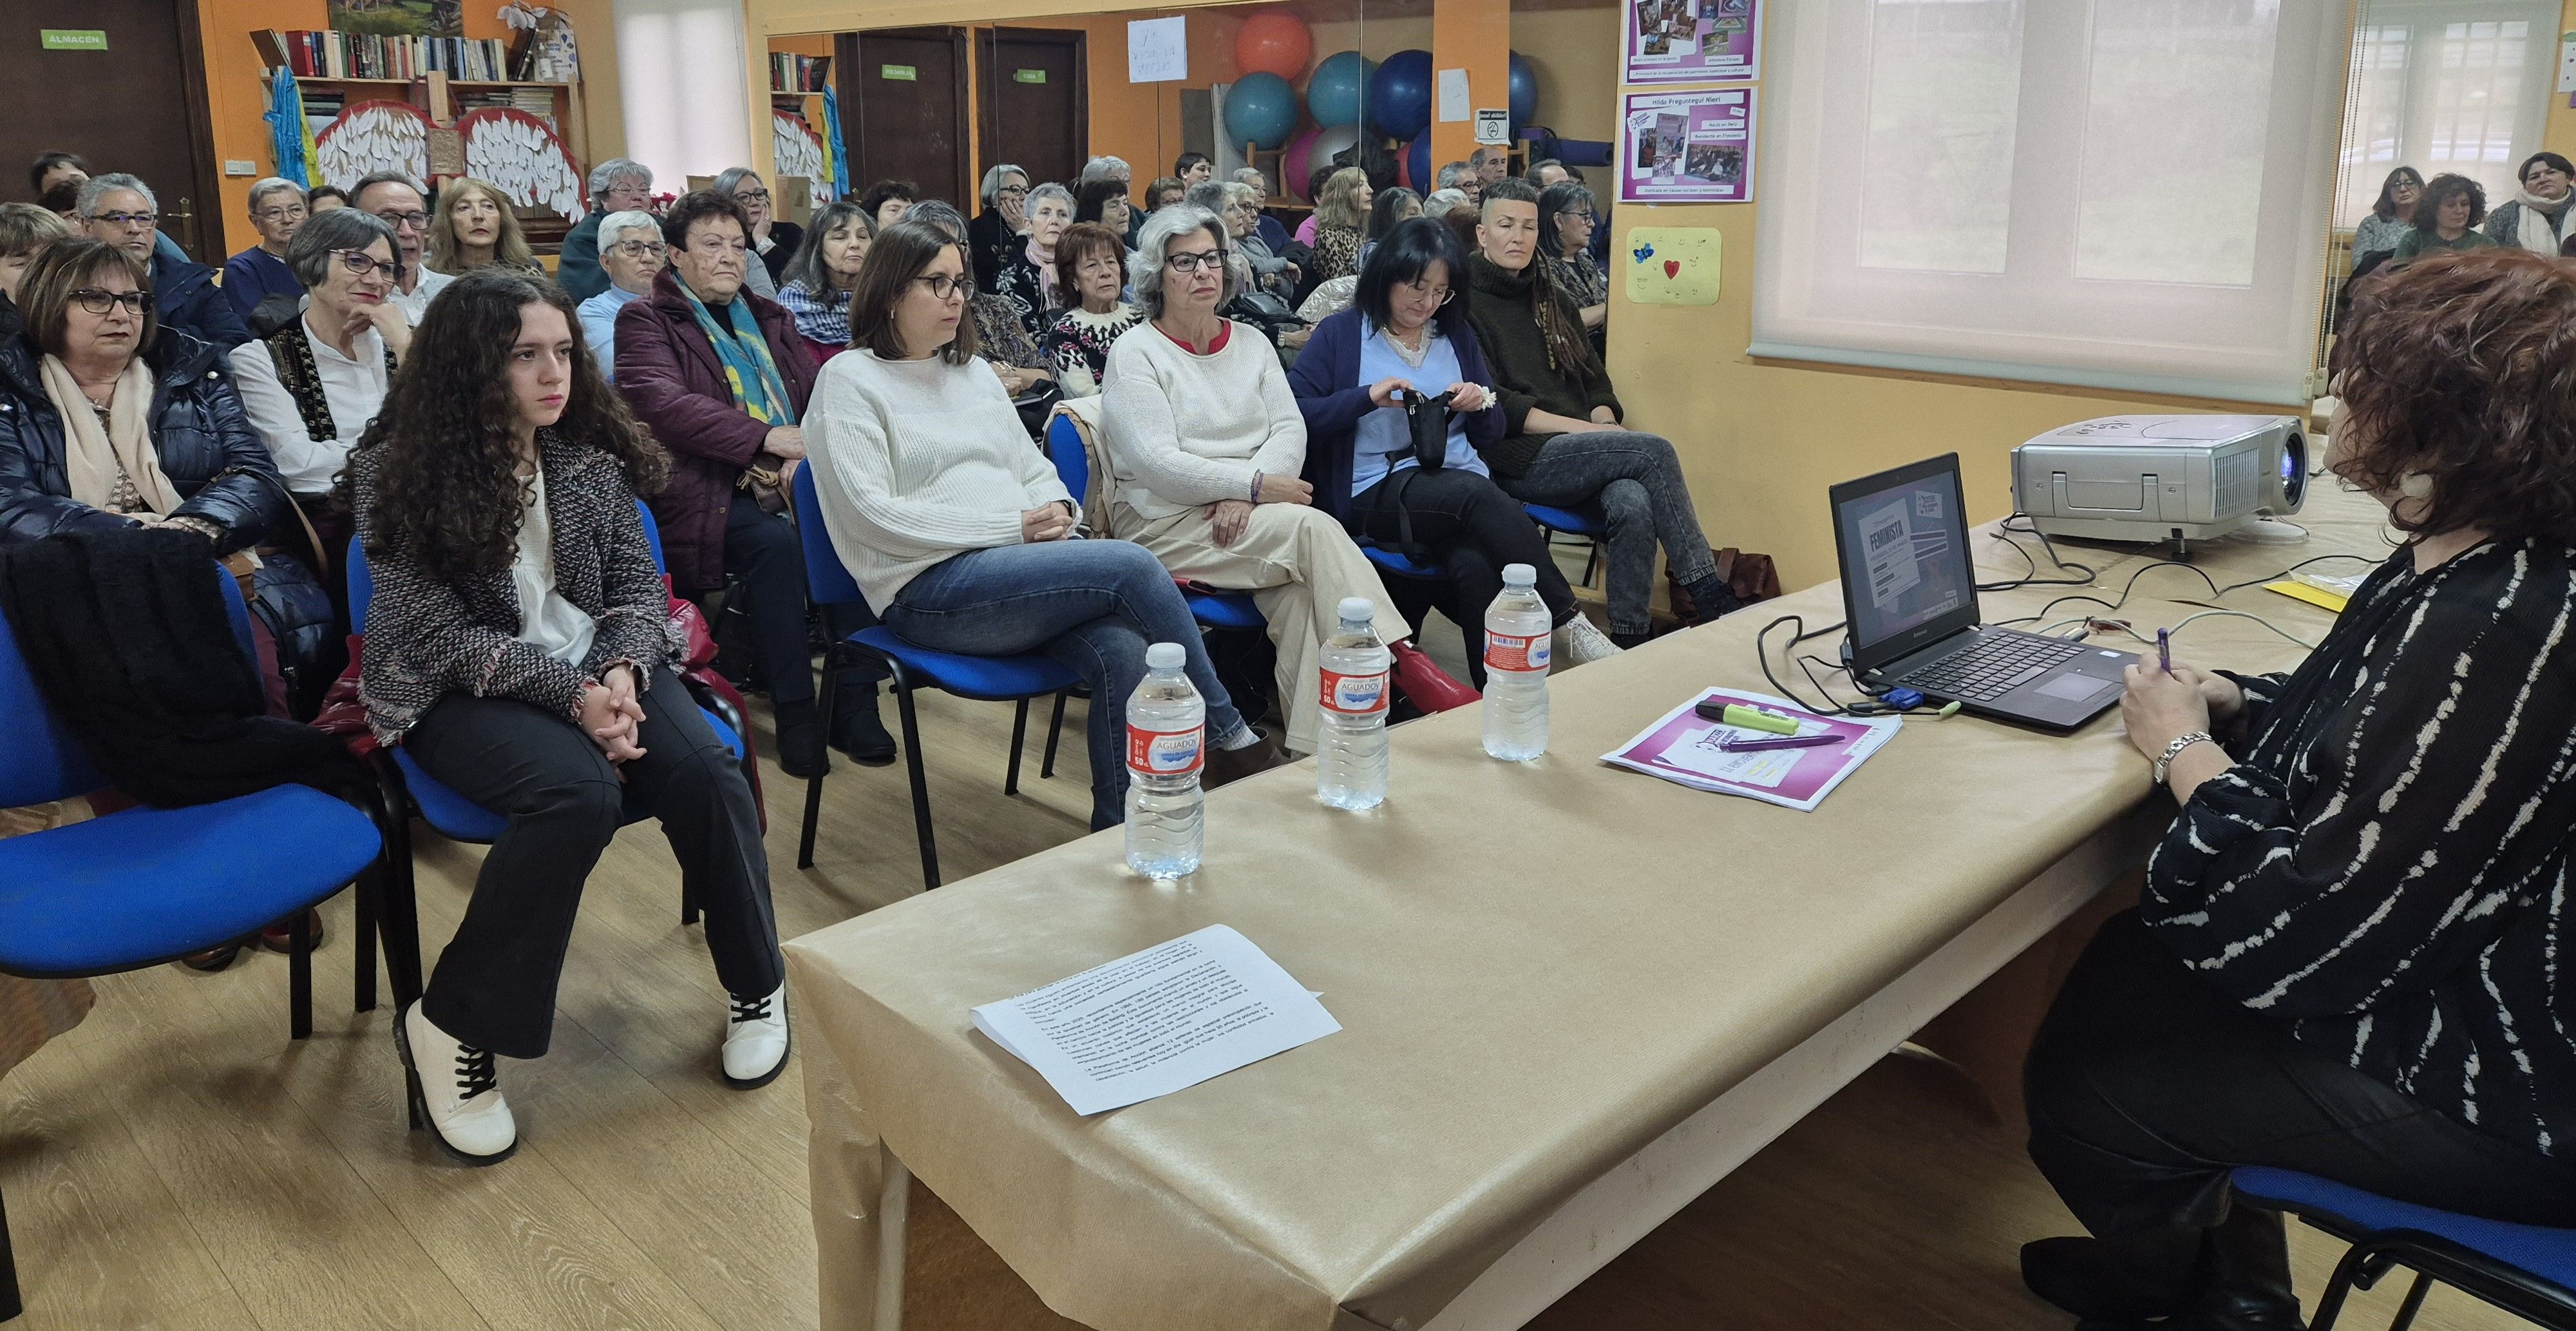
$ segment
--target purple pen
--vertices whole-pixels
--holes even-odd
[[[2171,674],[2172,670],[2170,655],[2170,629],[2159,628],[2157,632],[2157,642],[2160,668],[2164,673]]]
[[[1809,735],[1771,736],[1752,737],[1729,735],[1721,739],[1719,747],[1724,751],[1739,752],[1820,746],[1837,742],[1843,737],[1829,732]]]

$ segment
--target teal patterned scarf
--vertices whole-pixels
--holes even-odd
[[[798,423],[790,396],[748,302],[738,296],[726,306],[732,329],[721,329],[708,308],[685,281],[676,284],[686,297],[698,326],[708,337],[725,370],[734,401],[755,420],[770,426],[789,426]]]

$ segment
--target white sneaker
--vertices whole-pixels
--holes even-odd
[[[462,1044],[427,1019],[417,1001],[403,1012],[394,1030],[397,1046],[406,1068],[411,1128],[430,1127],[445,1153],[469,1165],[491,1165],[509,1157],[518,1145],[514,1118],[497,1085],[494,1054]]]
[[[729,995],[729,1016],[721,1050],[722,1073],[726,1082],[737,1089],[753,1089],[772,1082],[783,1068],[791,1045],[785,1003],[785,984],[757,1000]]]
[[[1554,651],[1568,666],[1579,665],[1622,653],[1623,649],[1603,634],[1584,616],[1578,615],[1554,630]]]

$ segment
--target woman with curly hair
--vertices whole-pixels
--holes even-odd
[[[541,277],[545,272],[527,242],[511,204],[497,187],[473,177],[460,177],[449,181],[438,192],[427,242],[425,265],[433,271],[456,276],[486,266],[498,265]]]
[[[2425,253],[2472,250],[2492,246],[2496,242],[2475,228],[2488,214],[2483,188],[2471,178],[2454,174],[2440,174],[2426,184],[2415,205],[2413,214],[2414,230],[2401,239],[2394,252],[2392,263],[2405,263]]]
[[[725,1081],[742,1089],[772,1081],[788,1054],[782,970],[757,814],[743,774],[678,680],[663,586],[635,503],[668,475],[668,458],[598,373],[567,296],[550,283],[491,268],[456,280],[431,307],[377,417],[351,453],[345,483],[376,588],[366,618],[361,696],[378,739],[403,746],[427,774],[509,821],[484,860],[465,917],[418,1000],[395,1023],[415,1129],[426,1119],[445,1151],[468,1164],[493,1164],[516,1149],[516,1124],[496,1082],[494,1055],[533,1059],[546,1053],[558,979],[587,875],[618,827],[634,815],[657,816],[706,918],[708,946],[730,1001],[720,1056]]]

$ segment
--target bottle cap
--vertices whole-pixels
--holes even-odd
[[[1535,570],[1532,565],[1524,563],[1515,563],[1504,566],[1501,576],[1503,583],[1510,587],[1526,587],[1533,586],[1535,581]]]
[[[1186,653],[1182,644],[1170,642],[1157,642],[1149,645],[1145,655],[1146,664],[1151,669],[1163,670],[1181,668],[1186,662]]]
[[[1338,608],[1339,619],[1346,622],[1357,621],[1372,621],[1374,617],[1374,604],[1366,597],[1347,597],[1340,601]]]

